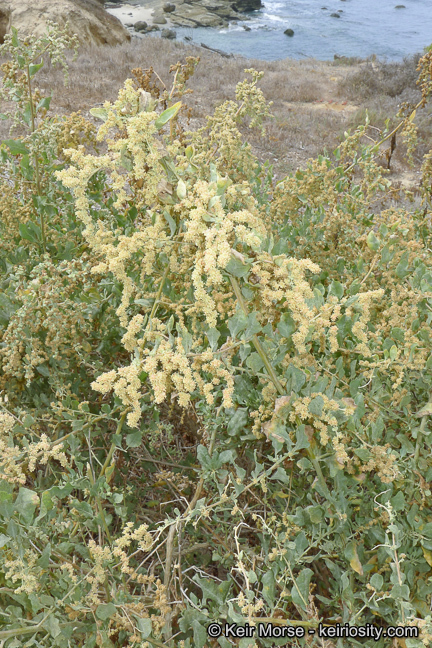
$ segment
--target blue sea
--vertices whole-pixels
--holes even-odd
[[[405,57],[419,52],[432,43],[432,0],[263,0],[264,6],[261,10],[250,13],[248,22],[230,26],[224,29],[196,28],[177,28],[177,38],[182,39],[186,36],[197,42],[231,53],[272,61],[288,57],[298,59],[313,57],[320,60],[331,60],[335,55],[365,58],[374,54],[382,59],[401,60]],[[294,29],[294,37],[289,37],[284,34],[286,28]],[[340,18],[330,16],[341,9]],[[243,25],[250,27],[252,31],[245,31]],[[395,8],[399,3],[406,8]]]

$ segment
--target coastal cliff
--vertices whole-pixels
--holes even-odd
[[[45,31],[47,20],[57,23],[63,27],[68,21],[70,33],[77,35],[81,45],[106,45],[115,46],[130,40],[130,35],[120,21],[105,10],[103,0],[36,0],[0,0],[0,37],[10,29],[10,23],[23,34],[42,35]]]
[[[108,0],[105,4],[108,11],[113,15],[121,19],[123,23],[133,31],[144,33],[159,29],[161,25],[168,27],[225,27],[231,22],[248,21],[248,12],[259,10],[263,6],[261,0],[174,0],[170,3],[163,0],[151,0],[143,6],[133,1],[126,3],[113,0]]]

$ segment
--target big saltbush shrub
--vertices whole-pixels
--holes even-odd
[[[0,376],[0,640],[4,646],[100,646],[267,647],[288,644],[285,638],[209,638],[206,629],[210,623],[268,623],[305,629],[305,638],[289,639],[289,645],[323,645],[314,632],[319,624],[374,625],[381,632],[376,648],[390,646],[385,629],[399,625],[411,628],[411,638],[395,639],[392,645],[413,648],[431,644],[432,544],[430,423],[432,355],[431,154],[424,159],[420,197],[412,205],[400,199],[379,162],[379,149],[392,132],[365,144],[367,124],[348,134],[333,155],[311,160],[306,169],[275,183],[271,165],[258,163],[243,135],[245,126],[261,128],[269,113],[255,69],[237,88],[235,100],[224,102],[200,129],[189,133],[184,126],[186,84],[198,60],[172,66],[172,88],[162,87],[151,71],[136,70],[114,101],[91,111],[101,124],[97,131],[80,115],[58,118],[49,113],[50,99],[33,85],[44,56],[65,64],[64,49],[73,45],[65,33],[51,26],[44,38],[21,41],[15,29],[1,48],[12,60],[3,65],[3,97],[15,103],[10,115],[21,134],[1,145]],[[431,53],[419,61],[422,104],[431,92]],[[415,114],[412,107],[398,125],[412,139]],[[347,637],[324,644],[340,648],[364,644]]]

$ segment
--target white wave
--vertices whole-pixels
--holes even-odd
[[[286,5],[284,3],[280,2],[270,2],[266,1],[264,8],[267,8],[273,11],[276,11],[282,8],[285,8]]]
[[[286,21],[286,19],[276,15],[264,13],[263,16],[269,20],[285,23]]]

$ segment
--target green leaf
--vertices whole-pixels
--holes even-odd
[[[256,375],[263,367],[264,363],[260,356],[257,352],[253,352],[248,356],[246,360],[246,364],[249,369],[251,369],[252,373]]]
[[[390,596],[395,599],[403,599],[407,601],[410,599],[410,590],[408,586],[409,585],[394,585],[391,591]]]
[[[23,421],[22,419],[23,425],[26,429],[31,427],[35,423],[35,419],[29,414],[26,414],[23,419]]]
[[[177,184],[176,192],[179,199],[182,200],[186,197],[187,193],[186,185],[182,179],[179,179],[178,183]]]
[[[308,438],[306,434],[305,425],[302,424],[297,428],[296,433],[296,441],[295,450],[298,451],[302,449],[310,447],[310,443]]]
[[[197,449],[197,458],[202,467],[206,470],[210,470],[211,466],[211,459],[208,453],[208,451],[206,447],[200,444]]]
[[[50,375],[50,370],[48,366],[46,365],[41,364],[36,367],[37,372],[43,376],[45,377],[49,377]]]
[[[48,631],[51,636],[55,638],[61,634],[61,630],[60,625],[58,619],[53,615],[55,614],[50,614],[45,620],[43,624],[43,627]]]
[[[13,303],[4,293],[0,293],[0,323],[7,325],[12,315],[17,309]]]
[[[48,96],[41,99],[37,105],[36,110],[38,111],[41,109],[49,110],[51,101],[52,100],[52,96]]]
[[[407,270],[409,261],[408,254],[406,251],[402,256],[401,260],[400,261],[395,270],[396,275],[400,278],[404,278],[408,273],[409,275],[409,271]]]
[[[247,326],[245,333],[246,338],[250,338],[254,335],[258,333],[262,330],[262,326],[258,321],[255,313],[253,312],[248,315],[248,319]]]
[[[249,272],[251,267],[251,263],[243,263],[239,258],[232,256],[227,264],[225,269],[232,275],[239,278],[245,277]]]
[[[181,102],[177,102],[177,103],[167,109],[159,115],[155,122],[155,127],[159,130],[167,123],[176,116],[181,107]]]
[[[0,533],[0,549],[2,549],[11,539],[10,537],[2,533]]]
[[[135,448],[140,446],[142,442],[142,438],[143,434],[140,430],[137,430],[127,435],[125,441],[126,439],[126,445],[131,448]]]
[[[42,493],[41,497],[41,501],[40,512],[35,521],[38,521],[47,515],[48,512],[54,508],[54,504],[51,496],[50,491],[47,490]]]
[[[237,337],[238,333],[245,329],[248,323],[247,317],[243,311],[238,311],[233,317],[228,320],[228,326],[230,333],[233,338]]]
[[[394,510],[397,511],[401,511],[405,510],[406,504],[405,496],[404,495],[402,491],[398,491],[395,496],[391,498],[391,504]]]
[[[4,140],[3,143],[4,144],[8,147],[12,155],[22,155],[27,154],[30,152],[21,140],[15,140],[9,139],[11,140]]]
[[[206,332],[207,337],[211,348],[212,350],[216,350],[217,342],[220,336],[220,332],[217,329],[213,328],[209,328]]]
[[[262,589],[262,594],[265,600],[271,608],[275,603],[275,580],[273,572],[269,569],[264,575],[261,580],[263,588]]]
[[[37,64],[30,64],[29,66],[29,70],[30,78],[31,78],[42,68],[44,64],[43,59],[42,59],[41,63]]]
[[[360,575],[363,575],[363,568],[358,556],[357,550],[357,546],[355,542],[351,541],[347,545],[344,552],[345,557],[349,562],[351,567],[354,571]]]
[[[312,506],[307,508],[307,512],[309,516],[312,523],[314,524],[318,524],[322,522],[324,517],[323,510],[324,509],[320,506]]]
[[[334,295],[340,299],[342,298],[344,293],[344,289],[343,285],[339,282],[337,281],[333,281],[330,286],[329,293]]]
[[[366,240],[367,245],[371,251],[372,251],[376,252],[379,248],[381,244],[372,229],[369,233]]]
[[[422,409],[418,412],[417,412],[415,416],[418,417],[431,416],[432,414],[432,401],[430,401],[424,405]]]
[[[135,617],[136,621],[136,624],[140,632],[141,636],[142,639],[146,639],[151,634],[152,628],[152,623],[151,619],[147,618]]]
[[[281,317],[277,327],[280,333],[284,337],[289,338],[295,330],[295,325],[294,321],[292,317],[289,313],[284,313]]]
[[[20,519],[26,524],[30,524],[33,519],[34,512],[39,504],[39,498],[36,492],[33,491],[24,487],[20,487],[17,497],[15,501],[15,510],[18,514]]]
[[[11,29],[12,35],[11,43],[12,42],[13,47],[19,47],[18,30],[14,27],[12,25]]]
[[[194,619],[192,623],[194,642],[194,648],[203,648],[207,641],[207,633],[206,629],[198,620]]]
[[[174,220],[166,209],[163,213],[165,219],[169,225],[170,229],[171,237],[175,234],[177,226]]]
[[[179,325],[177,325],[177,329],[180,334],[180,336],[185,354],[189,353],[192,347],[193,343],[193,336],[185,329],[181,329]]]
[[[292,599],[293,603],[306,610],[308,604],[309,594],[309,586],[313,572],[310,568],[306,568],[301,571],[299,575],[295,581],[295,585],[292,587],[291,594]]]
[[[106,108],[100,107],[96,107],[89,110],[90,114],[98,119],[99,119],[105,122],[107,120],[108,116],[108,111]]]
[[[236,435],[240,432],[246,428],[248,421],[248,414],[246,409],[238,408],[229,418],[227,426],[227,431],[230,436]]]
[[[248,572],[248,577],[251,584],[252,584],[256,583],[258,579],[256,574],[254,571],[250,570]]]
[[[397,356],[398,350],[396,345],[392,345],[389,351],[389,355],[392,362],[393,361],[395,360]]]
[[[41,232],[40,227],[30,221],[26,223],[19,223],[19,232],[22,238],[29,241],[33,243],[39,243],[40,239]]]
[[[299,393],[306,381],[306,375],[302,370],[298,368],[293,365],[289,365],[288,370],[287,368],[286,375],[287,379],[291,379],[291,388],[294,392]]]
[[[376,573],[374,573],[370,580],[370,584],[379,592],[381,591],[383,586],[384,580],[381,574]]]
[[[47,569],[49,565],[49,562],[51,554],[51,544],[48,542],[45,546],[41,555],[37,561],[37,565],[43,569]]]
[[[110,602],[106,604],[102,604],[98,606],[95,613],[98,618],[103,621],[107,620],[108,619],[113,616],[116,612],[116,608],[114,604]]]
[[[314,398],[311,401],[308,406],[308,409],[310,413],[316,416],[321,416],[323,407],[324,405],[324,399],[319,395]]]
[[[126,145],[125,145],[121,148],[120,155],[120,162],[121,166],[129,172],[131,172],[132,171],[134,166],[133,163],[132,157],[128,151]]]
[[[197,575],[192,579],[198,583],[203,593],[203,603],[205,604],[208,599],[215,601],[218,605],[222,605],[226,600],[231,585],[230,581],[222,581],[219,585],[215,582],[209,579],[205,578],[201,578]]]

